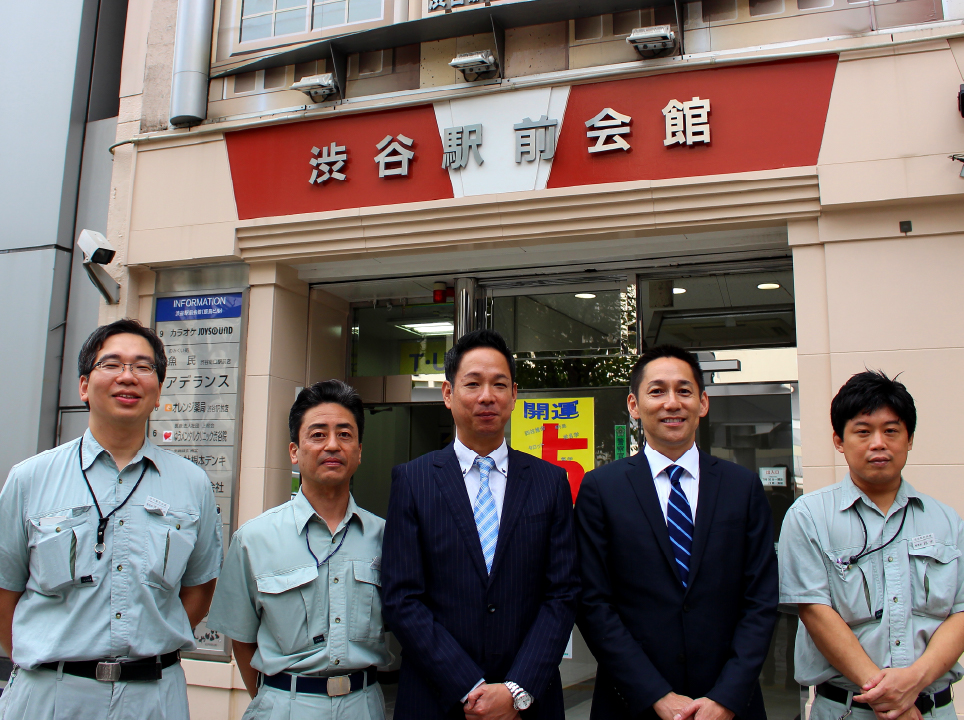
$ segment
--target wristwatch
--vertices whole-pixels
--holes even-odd
[[[513,698],[514,709],[517,711],[523,711],[529,708],[533,701],[532,695],[515,683],[507,680],[504,684],[510,692]]]

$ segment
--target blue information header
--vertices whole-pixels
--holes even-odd
[[[229,293],[225,294],[206,295],[162,298],[157,299],[155,321],[162,322],[232,318],[241,317],[242,301],[242,293]]]

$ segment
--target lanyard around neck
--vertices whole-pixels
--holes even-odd
[[[85,470],[83,462],[83,437],[81,437],[79,445],[79,461],[81,471],[90,494],[94,502],[98,515],[97,541],[94,548],[96,557],[99,561],[106,549],[104,538],[106,528],[110,518],[113,515],[125,505],[137,489],[144,477],[146,473],[148,463],[145,461],[142,471],[137,481],[132,489],[125,499],[105,516],[102,512],[99,503],[90,483]]]
[[[310,521],[306,526],[305,530],[306,538],[306,544],[309,552],[315,561],[318,568],[327,563],[340,549],[346,540],[352,519],[351,516],[345,526],[342,538],[335,549],[323,560],[319,562],[317,557],[312,550],[310,544],[308,534],[309,536]]]

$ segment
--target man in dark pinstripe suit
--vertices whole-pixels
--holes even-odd
[[[502,336],[488,329],[465,334],[446,355],[443,397],[455,420],[457,438],[452,445],[395,468],[383,548],[383,603],[387,623],[404,647],[395,720],[518,720],[520,711],[528,718],[562,720],[565,714],[558,666],[573,626],[578,590],[572,522],[572,498],[565,471],[540,459],[508,448],[503,434],[516,400],[515,362]]]

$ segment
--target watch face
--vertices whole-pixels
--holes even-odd
[[[523,692],[516,698],[514,704],[517,710],[524,710],[528,709],[531,705],[533,700],[532,696],[527,692]]]

